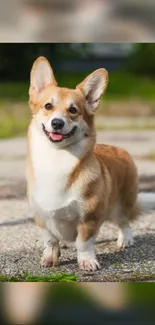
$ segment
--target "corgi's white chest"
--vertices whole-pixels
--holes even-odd
[[[76,165],[79,159],[74,155],[67,151],[53,148],[49,140],[45,136],[41,134],[38,137],[38,133],[34,129],[32,133],[31,146],[31,156],[34,175],[35,182],[34,189],[32,194],[33,208],[41,217],[47,220],[52,218],[60,219],[62,223],[62,221],[69,222],[73,222],[73,220],[77,219],[78,213],[80,196],[78,190],[75,186],[71,188],[67,191],[66,186],[70,175],[73,169]]]

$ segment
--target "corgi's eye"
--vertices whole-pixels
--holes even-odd
[[[47,110],[51,110],[53,107],[54,106],[50,103],[47,103],[45,106],[46,111]]]
[[[74,114],[78,113],[77,112],[77,109],[73,106],[72,105],[69,109],[69,113]]]

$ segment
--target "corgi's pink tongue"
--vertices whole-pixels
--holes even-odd
[[[50,133],[50,137],[55,141],[59,141],[62,140],[63,136],[61,134],[55,133]]]

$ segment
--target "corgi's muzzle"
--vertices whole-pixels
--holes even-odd
[[[43,130],[45,134],[48,138],[50,141],[55,142],[60,142],[64,140],[65,139],[69,138],[74,135],[77,128],[75,125],[70,132],[66,134],[63,134],[60,130],[63,128],[64,124],[63,125],[61,124],[60,126],[60,122],[57,121],[57,124],[56,122],[56,120],[54,125],[52,125],[54,130],[55,131],[51,132],[47,131],[44,124],[42,124]],[[56,131],[59,130],[59,132]],[[54,123],[54,120],[53,121]]]

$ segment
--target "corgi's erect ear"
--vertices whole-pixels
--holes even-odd
[[[99,105],[101,98],[105,91],[107,87],[108,81],[108,72],[104,69],[99,69],[89,75],[85,80],[76,87],[76,89],[79,89],[84,95],[86,99],[87,105],[87,107],[86,108],[89,114],[93,114],[95,112]]]
[[[49,85],[57,85],[57,83],[55,79],[53,71],[49,62],[45,57],[39,57],[34,63],[31,71],[30,80],[30,91],[36,91],[34,92],[39,93],[43,90]]]

